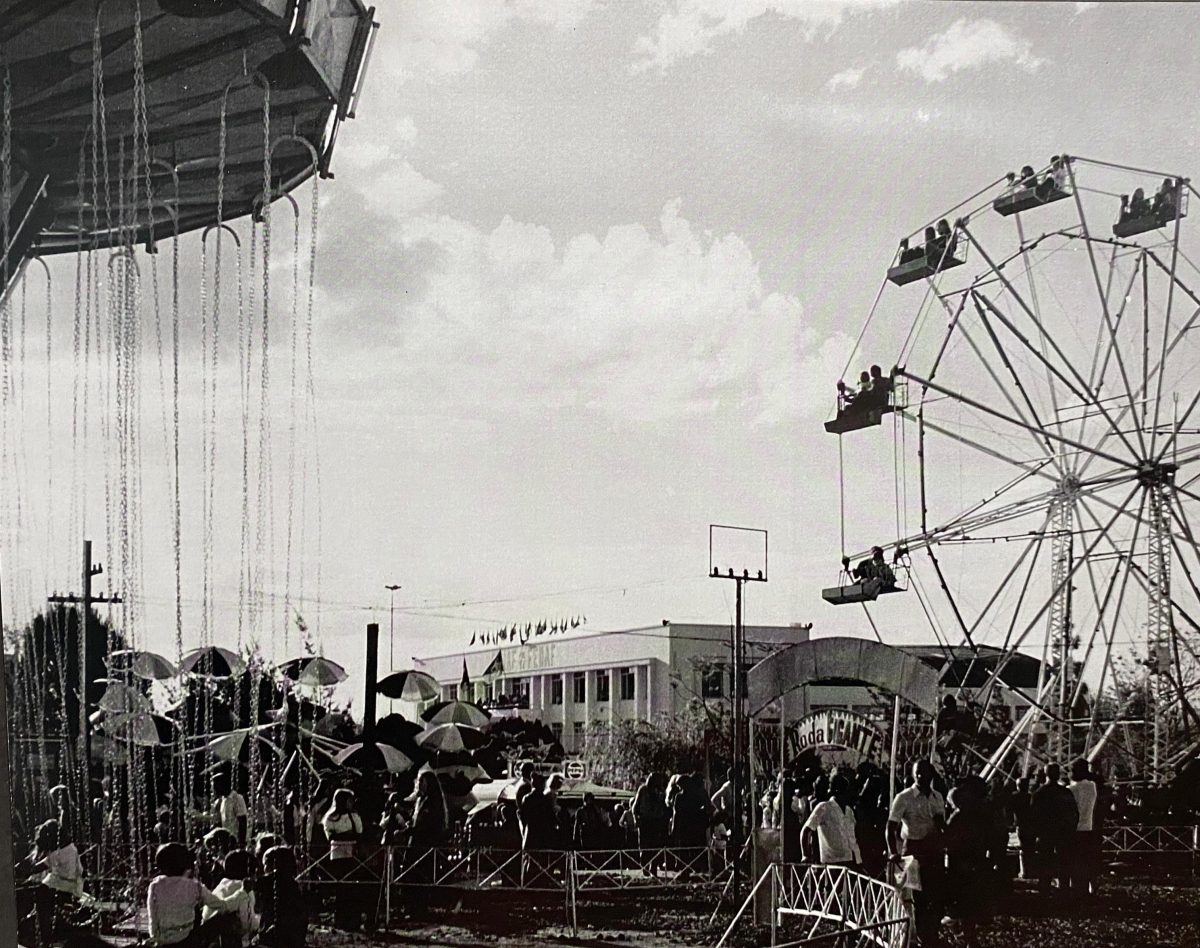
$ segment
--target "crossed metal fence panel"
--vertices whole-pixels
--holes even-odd
[[[613,891],[635,888],[670,888],[685,885],[690,886],[723,884],[733,870],[730,865],[713,866],[710,850],[704,847],[664,848],[655,849],[603,850],[578,850],[572,853],[572,876],[576,890]]]
[[[902,898],[896,888],[883,881],[843,867],[819,865],[777,864],[767,871],[774,871],[773,884],[774,923],[787,914],[815,919],[809,937],[813,936],[822,921],[832,922],[881,948],[905,948],[908,942],[910,919]]]
[[[1198,827],[1188,825],[1176,826],[1129,824],[1114,826],[1105,831],[1103,837],[1103,851],[1110,854],[1129,855],[1148,855],[1170,853],[1184,853],[1195,854],[1199,847],[1197,839]]]

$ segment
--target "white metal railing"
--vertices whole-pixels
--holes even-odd
[[[770,909],[771,945],[778,944],[778,927],[787,916],[800,917],[813,921],[807,935],[800,943],[820,940],[817,930],[823,923],[832,924],[843,934],[856,934],[862,944],[870,943],[878,948],[907,948],[911,923],[908,909],[899,891],[887,882],[844,867],[821,865],[772,863],[764,872],[718,942],[716,948],[723,948],[764,885],[770,888]]]

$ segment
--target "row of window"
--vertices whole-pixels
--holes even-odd
[[[611,700],[611,685],[609,671],[599,670],[594,673],[594,699],[596,703],[605,703]],[[622,668],[619,673],[619,700],[626,701],[634,700],[636,691],[634,668]],[[574,672],[571,677],[572,703],[583,704],[587,699],[588,672]],[[554,676],[551,681],[551,705],[560,705],[564,704],[564,682],[562,676]]]

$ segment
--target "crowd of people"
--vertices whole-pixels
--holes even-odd
[[[331,906],[334,926],[347,930],[373,927],[378,884],[359,877],[367,852],[393,846],[402,865],[415,865],[431,848],[449,844],[525,852],[521,869],[550,865],[543,853],[558,850],[637,850],[643,872],[718,872],[727,866],[734,837],[746,841],[751,826],[775,831],[783,861],[847,866],[892,881],[911,899],[919,943],[934,946],[944,914],[960,918],[968,936],[1010,891],[1014,877],[1035,880],[1040,892],[1085,898],[1093,892],[1100,865],[1101,822],[1121,820],[1160,798],[1148,787],[1136,799],[1121,791],[1108,791],[1083,759],[1072,763],[1068,780],[1051,763],[1033,777],[1012,781],[965,776],[949,787],[928,759],[917,760],[905,785],[891,797],[888,774],[872,763],[826,769],[811,754],[769,782],[753,800],[742,780],[742,834],[734,833],[734,781],[727,777],[713,790],[700,773],[650,773],[629,801],[599,800],[589,791],[578,801],[563,800],[563,774],[538,772],[528,762],[494,805],[481,805],[462,822],[431,771],[416,778],[381,776],[363,785],[361,795],[333,778],[323,779],[278,834],[253,832],[245,800],[228,781],[218,781],[208,809],[210,827],[189,846],[172,837],[171,821],[160,813],[145,911],[154,945],[190,948],[304,948],[309,911]],[[87,881],[62,788],[53,788],[59,816],[40,825],[22,870],[33,894],[21,927],[28,948],[56,946]],[[939,715],[939,731],[953,737],[966,713],[949,703]],[[323,868],[308,881],[325,881],[300,898],[299,866],[315,862]],[[103,944],[75,938],[74,948]]]
[[[965,776],[949,789],[929,759],[918,760],[912,767],[910,781],[889,801],[887,778],[879,768],[867,762],[852,770],[836,768],[828,773],[816,766],[779,775],[758,801],[762,826],[780,831],[783,860],[849,866],[893,881],[912,902],[918,944],[938,945],[940,924],[946,915],[959,919],[969,942],[978,923],[989,915],[1011,889],[1014,877],[1035,881],[1042,893],[1085,898],[1093,893],[1100,866],[1100,822],[1114,804],[1084,760],[1075,760],[1065,783],[1056,764],[1046,764],[1036,779],[986,781],[977,776]],[[1010,859],[1010,837],[1014,833],[1019,841],[1017,860]]]

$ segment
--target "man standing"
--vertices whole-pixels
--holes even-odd
[[[1096,783],[1091,778],[1088,762],[1080,757],[1071,763],[1071,780],[1068,787],[1074,799],[1078,816],[1074,839],[1071,845],[1071,860],[1068,877],[1069,887],[1082,894],[1093,894],[1093,889],[1099,848],[1096,844],[1097,834],[1093,821],[1098,792]]]
[[[212,815],[214,826],[228,831],[236,838],[237,848],[245,847],[248,828],[248,807],[242,794],[232,787],[232,779],[224,776],[216,782],[214,789],[217,795],[212,806]]]
[[[928,759],[918,759],[913,766],[914,784],[896,795],[891,805],[886,832],[889,862],[898,862],[901,857],[915,857],[921,887],[914,892],[915,928],[919,943],[924,948],[930,948],[938,944],[944,892],[944,848],[942,838],[946,820],[945,800],[933,787],[934,767]]]
[[[815,833],[819,846],[820,863],[827,865],[851,866],[861,864],[862,860],[856,836],[855,812],[850,804],[851,796],[850,784],[844,776],[838,775],[831,780],[828,798],[815,807],[802,827],[801,838],[802,859],[806,862],[811,861],[810,855],[812,851],[811,838]]]
[[[1049,892],[1051,879],[1056,877],[1060,889],[1066,888],[1068,850],[1074,842],[1079,816],[1073,793],[1060,782],[1060,767],[1052,762],[1044,767],[1045,782],[1034,792],[1031,806],[1038,837],[1039,861],[1039,890]]]

